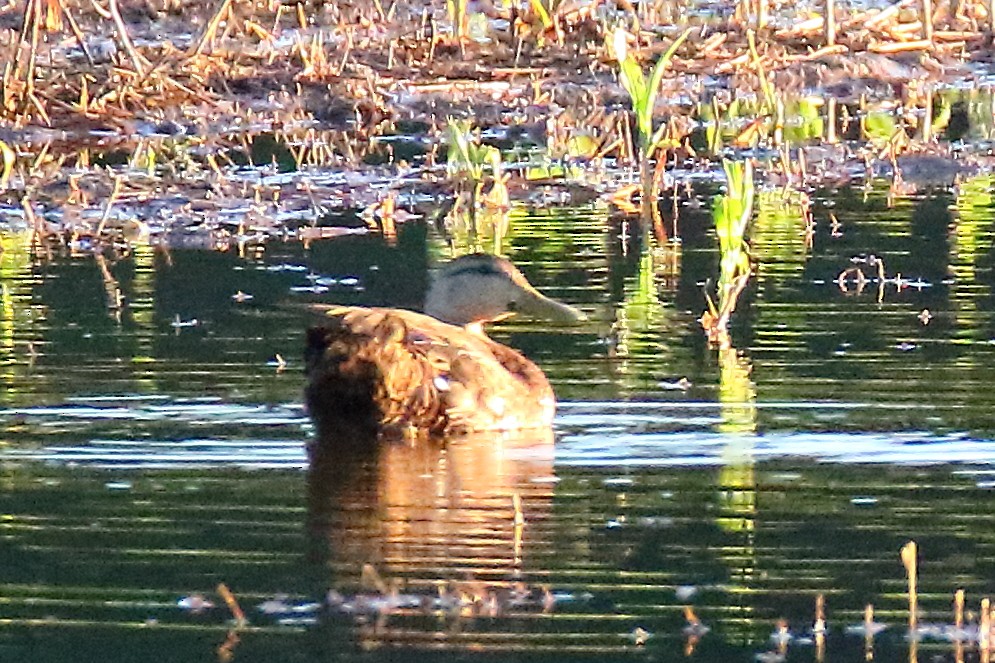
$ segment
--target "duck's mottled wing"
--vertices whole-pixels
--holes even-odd
[[[329,427],[345,421],[387,434],[415,429],[434,434],[510,429],[548,425],[552,418],[553,394],[541,371],[517,353],[489,339],[418,313],[400,310],[338,307],[325,309],[323,321],[309,331],[306,358],[308,375],[307,402],[318,427]]]

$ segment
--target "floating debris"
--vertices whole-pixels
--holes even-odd
[[[635,627],[628,635],[629,639],[637,646],[642,646],[646,644],[649,639],[654,636],[651,632],[641,627]]]
[[[204,596],[200,594],[195,594],[180,598],[177,602],[177,606],[181,609],[195,614],[199,614],[203,612],[214,608],[215,604]]]
[[[288,595],[277,595],[260,603],[256,606],[256,610],[265,615],[275,616],[282,615],[313,615],[322,609],[322,604],[314,601],[291,601]]]
[[[290,287],[290,292],[299,294],[303,293],[310,294],[323,294],[329,292],[329,287],[315,284],[316,285],[304,286],[294,286]]]
[[[687,624],[683,627],[682,632],[685,636],[699,638],[710,632],[710,627],[702,623],[699,619],[691,606],[685,604],[683,611]]]
[[[266,266],[266,271],[273,272],[308,272],[309,270],[308,266],[300,265],[283,263],[279,264]]]
[[[689,379],[685,377],[683,377],[675,381],[662,381],[658,383],[658,387],[665,390],[682,391],[687,391],[692,388],[693,385]]]
[[[175,329],[178,330],[185,328],[196,327],[201,323],[195,318],[188,320],[182,320],[178,313],[170,324],[170,326]]]
[[[853,635],[860,635],[870,640],[878,634],[886,629],[888,625],[874,621],[874,609],[872,604],[866,604],[864,614],[864,619],[861,623],[853,625],[847,625],[844,629],[845,633]]]
[[[779,647],[787,646],[794,638],[793,634],[790,632],[788,622],[783,619],[777,620],[777,622],[774,630],[769,637],[770,642]]]
[[[824,635],[828,630],[825,614],[825,600],[824,595],[820,593],[816,596],[815,613],[815,617],[812,629],[812,633],[817,636]]]

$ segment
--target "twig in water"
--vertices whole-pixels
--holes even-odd
[[[225,602],[236,622],[236,626],[239,628],[243,627],[247,624],[247,620],[234,595],[225,583],[220,583],[217,587],[217,592]]]

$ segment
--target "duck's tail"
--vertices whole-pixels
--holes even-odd
[[[388,314],[372,328],[357,329],[335,316],[307,331],[305,362],[308,379],[305,397],[310,414],[317,426],[320,439],[335,434],[355,434],[360,437],[409,435],[411,430],[433,431],[444,425],[441,409],[429,372],[409,343],[407,327],[403,320]]]

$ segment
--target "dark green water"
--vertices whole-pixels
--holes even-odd
[[[843,632],[873,602],[878,620],[891,626],[872,643],[875,661],[957,660],[955,644],[934,639],[909,645],[902,545],[913,538],[919,545],[922,620],[950,623],[953,592],[962,587],[971,611],[995,586],[995,433],[992,181],[976,177],[955,194],[945,191],[888,201],[880,188],[817,196],[809,241],[801,215],[776,192],[762,196],[751,241],[759,267],[733,318],[732,350],[710,349],[696,320],[705,308],[701,286],[719,270],[708,208],[682,203],[679,244],[645,247],[626,224],[599,207],[514,211],[505,250],[541,290],[586,309],[592,320],[574,328],[518,322],[495,329],[495,337],[525,351],[546,370],[561,400],[553,449],[545,439],[468,439],[442,449],[385,448],[375,459],[344,459],[334,472],[307,473],[304,444],[312,432],[299,404],[302,379],[299,355],[308,301],[418,306],[431,266],[447,254],[437,235],[414,222],[401,228],[396,243],[365,235],[313,243],[272,243],[250,256],[144,246],[118,259],[30,253],[25,232],[4,231],[0,269],[0,660],[103,660],[377,661],[422,659],[744,661],[779,647],[768,638],[781,618],[799,639],[785,646],[788,660],[864,661],[865,639]],[[834,283],[847,267],[862,267],[873,253],[884,261],[887,283]],[[818,593],[825,597],[829,634],[821,649],[806,641]],[[231,632],[231,610],[216,590],[220,582],[230,587],[249,624]],[[687,603],[711,630],[696,639],[685,633]],[[123,309],[107,307],[114,288],[125,296]],[[968,641],[959,655],[977,661],[977,646]]]

